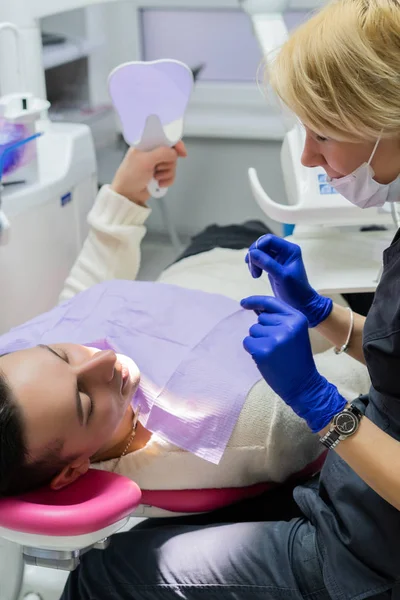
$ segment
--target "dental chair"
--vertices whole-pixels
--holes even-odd
[[[12,565],[12,572],[7,574],[14,579],[12,596],[4,596],[0,586],[0,600],[15,600],[18,596],[23,576],[23,563],[44,567],[72,571],[78,566],[81,555],[93,549],[104,550],[108,546],[111,536],[126,526],[130,517],[146,517],[179,516],[213,511],[237,502],[257,496],[277,487],[274,483],[262,483],[240,488],[185,490],[141,490],[131,479],[112,473],[93,469],[71,485],[59,491],[53,491],[47,487],[15,497],[0,499],[0,538],[12,543],[15,556]],[[325,459],[325,452],[318,459],[291,478],[295,482],[304,480],[320,470]],[[19,553],[15,553],[15,545],[20,547]]]

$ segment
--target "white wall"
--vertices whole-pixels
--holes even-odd
[[[189,156],[180,162],[176,184],[168,193],[167,198],[172,216],[180,233],[191,235],[195,234],[211,223],[224,224],[240,223],[250,219],[260,219],[274,229],[277,233],[281,231],[280,225],[268,220],[253,200],[247,180],[247,168],[256,167],[262,184],[274,199],[285,202],[285,195],[280,164],[280,142],[273,142],[197,139],[186,139]],[[102,151],[99,155],[99,177],[102,184],[111,181],[114,172],[123,154],[116,152]],[[148,230],[154,232],[164,232],[160,213],[157,209],[156,200],[152,200],[153,212],[148,222]]]
[[[57,33],[78,38],[86,38],[86,26],[83,9],[77,9],[79,10],[70,11],[48,17],[42,19],[41,27],[44,32]]]

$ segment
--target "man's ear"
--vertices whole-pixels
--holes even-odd
[[[81,476],[85,474],[90,468],[90,460],[80,458],[70,463],[64,467],[60,473],[53,478],[50,484],[51,489],[55,490],[59,490],[69,485],[75,481]]]

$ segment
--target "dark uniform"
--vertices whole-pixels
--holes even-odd
[[[296,488],[295,498],[304,513],[316,527],[318,544],[322,554],[324,581],[332,598],[360,599],[379,594],[400,582],[400,512],[375,493],[335,452],[329,452],[319,482],[318,495],[313,488]],[[384,253],[384,270],[365,324],[363,342],[364,353],[372,384],[366,416],[380,428],[400,442],[400,229],[391,245]]]

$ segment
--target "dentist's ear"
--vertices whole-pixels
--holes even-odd
[[[51,489],[55,490],[59,490],[69,485],[75,481],[80,477],[85,474],[86,474],[90,467],[90,460],[80,458],[70,463],[64,467],[60,473],[53,478],[50,484]]]

